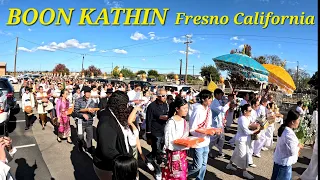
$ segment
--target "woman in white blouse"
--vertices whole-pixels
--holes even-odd
[[[165,147],[167,155],[167,162],[165,166],[162,170],[162,178],[168,180],[186,180],[188,173],[188,166],[187,153],[186,151],[188,148],[174,144],[174,140],[190,136],[189,135],[189,123],[184,119],[188,112],[188,104],[186,100],[181,98],[177,97],[170,107],[169,116],[170,117],[167,122],[164,132],[165,136]]]
[[[296,163],[298,159],[299,150],[303,147],[302,146],[299,142],[299,141],[294,132],[293,129],[298,128],[300,122],[299,117],[299,112],[292,110],[290,110],[287,115],[287,117],[283,124],[282,124],[278,130],[278,138],[276,147],[274,155],[274,165],[271,180],[291,180],[292,176],[292,165]]]
[[[229,163],[226,167],[226,169],[236,171],[236,168],[231,165],[235,163],[238,167],[242,169],[243,173],[243,177],[247,178],[248,179],[252,179],[254,178],[251,174],[250,175],[246,169],[249,165],[248,158],[249,158],[251,141],[251,135],[259,133],[260,127],[261,126],[255,126],[258,127],[254,130],[249,130],[249,127],[251,123],[251,115],[252,109],[250,105],[246,104],[242,106],[241,107],[242,116],[238,119],[238,124],[237,133],[235,137],[236,145],[236,146],[233,153]]]

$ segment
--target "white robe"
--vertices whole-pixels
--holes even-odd
[[[313,153],[311,159],[311,160],[308,167],[301,176],[301,180],[318,180],[318,137],[316,137],[315,146],[314,144]]]

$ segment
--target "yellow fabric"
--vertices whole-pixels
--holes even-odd
[[[288,94],[292,94],[293,92],[296,88],[295,84],[290,74],[282,67],[271,64],[263,64],[264,67],[269,71],[269,75],[268,79],[269,83],[275,84],[277,85]]]
[[[213,91],[219,87],[211,80],[208,86],[208,90],[212,92],[215,92]]]

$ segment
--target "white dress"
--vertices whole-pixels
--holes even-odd
[[[38,114],[46,114],[47,112],[45,109],[45,107],[43,105],[42,99],[38,99],[38,98],[45,97],[48,95],[46,93],[42,93],[38,92],[36,95],[37,100],[38,104],[37,108],[38,106]]]

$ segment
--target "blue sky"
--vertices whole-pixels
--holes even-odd
[[[82,59],[81,54],[86,54],[84,67],[94,64],[104,71],[110,73],[112,65],[129,68],[133,71],[155,69],[162,73],[174,72],[179,74],[179,59],[183,59],[183,74],[185,66],[185,52],[186,46],[181,42],[185,41],[184,35],[188,34],[192,35],[192,41],[189,58],[188,73],[191,74],[194,65],[194,73],[198,74],[202,65],[213,64],[212,58],[229,53],[231,49],[239,48],[242,44],[251,44],[253,56],[274,54],[288,61],[287,67],[296,67],[299,60],[300,67],[305,69],[312,75],[317,69],[317,24],[313,26],[276,26],[270,25],[266,30],[259,26],[238,26],[233,24],[233,16],[240,11],[252,16],[255,12],[267,12],[272,11],[278,15],[299,15],[304,12],[308,15],[317,16],[317,0],[311,0],[196,0],[168,0],[158,1],[140,0],[136,1],[128,0],[119,1],[107,0],[56,0],[51,2],[36,0],[0,0],[0,62],[7,62],[8,71],[13,70],[15,43],[15,37],[19,35],[19,51],[17,59],[17,70],[52,70],[57,63],[64,63],[71,71],[80,71]],[[147,26],[78,26],[80,8],[86,8],[93,7],[98,9],[115,7],[116,6],[138,8],[170,8],[165,25]],[[43,26],[38,23],[32,26],[28,26],[21,24],[17,26],[6,26],[9,14],[9,9],[15,7],[23,9],[34,8],[41,10],[49,7],[54,9],[61,8],[75,8],[71,26]],[[188,15],[227,15],[231,18],[229,24],[224,26],[210,25],[205,26],[187,25],[174,26],[176,12],[184,12]],[[60,47],[60,50],[53,51],[52,47]],[[91,17],[96,19],[97,13]]]

